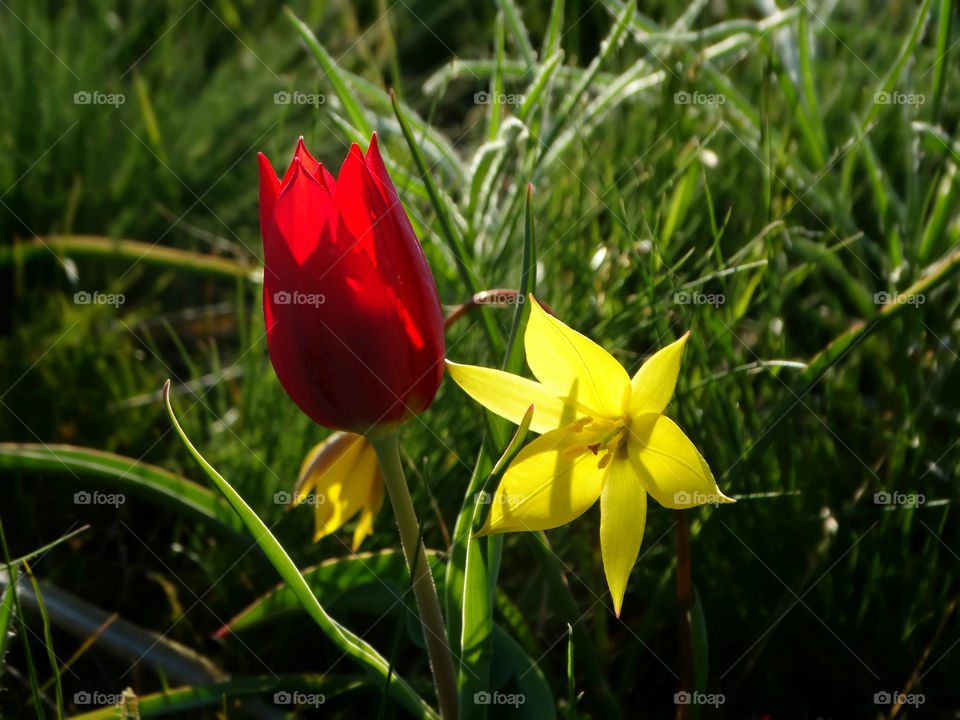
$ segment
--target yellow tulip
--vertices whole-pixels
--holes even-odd
[[[375,452],[369,441],[363,435],[338,431],[313,448],[304,460],[295,490],[292,505],[309,503],[314,505],[315,519],[314,541],[331,534],[347,522],[359,511],[360,515],[353,535],[352,550],[356,551],[365,537],[372,533],[373,519],[384,501],[384,478]]]
[[[523,448],[508,467],[492,500],[488,518],[477,536],[501,532],[546,530],[571,522],[600,500],[600,542],[605,574],[618,617],[629,576],[639,554],[645,523],[648,494],[666,508],[685,508],[708,503],[735,502],[719,490],[708,464],[679,427],[663,413],[674,393],[683,349],[690,333],[657,352],[642,365],[632,379],[618,361],[598,345],[545,312],[531,295],[531,311],[524,339],[527,361],[536,381],[493,369],[447,362],[448,371],[461,388],[486,408],[517,424],[532,403],[534,407],[531,429],[542,435]]]

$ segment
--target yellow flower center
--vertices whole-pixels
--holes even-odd
[[[562,456],[567,459],[573,459],[589,452],[598,457],[597,469],[605,469],[613,459],[616,453],[625,442],[627,429],[627,421],[624,417],[613,420],[607,418],[596,420],[586,416],[566,427],[566,434],[577,433],[584,433],[588,435],[583,443],[572,444],[563,451]]]

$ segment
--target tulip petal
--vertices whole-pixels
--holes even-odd
[[[683,350],[690,333],[686,332],[680,339],[661,349],[647,360],[634,375],[631,382],[632,390],[628,413],[633,417],[646,413],[662,413],[672,398],[678,377]]]
[[[668,508],[686,508],[707,503],[731,503],[735,501],[721,492],[707,463],[693,444],[672,420],[663,415],[651,413],[634,418],[630,427],[627,445],[630,461],[650,495],[661,505]]]
[[[314,252],[324,233],[330,233],[330,221],[332,206],[331,199],[325,188],[312,176],[302,164],[300,158],[295,158],[292,164],[292,173],[289,181],[285,183],[273,209],[272,214],[281,238],[285,241],[297,265],[302,266]],[[270,264],[271,256],[280,253],[266,242],[267,238],[265,233],[265,261]]]
[[[315,541],[335,531],[368,505],[374,484],[381,479],[379,475],[379,465],[373,448],[365,438],[361,437],[358,441],[350,445],[328,468],[316,484],[317,498],[315,509],[316,528],[314,537]],[[358,542],[356,532],[353,541]]]
[[[455,363],[447,360],[446,365],[451,376],[460,387],[475,400],[494,413],[518,425],[530,405],[535,405],[530,429],[537,433],[542,433],[568,425],[576,419],[578,414],[577,408],[565,404],[541,383],[516,375],[495,369]]]
[[[262,229],[265,222],[270,221],[275,203],[281,188],[281,184],[277,177],[275,172],[267,157],[262,153],[258,153],[259,183],[259,202],[261,225]]]
[[[355,528],[351,551],[356,552],[365,537],[371,534],[373,530],[373,521],[383,504],[385,493],[385,486],[382,472],[378,462],[368,498],[362,509]]]
[[[642,541],[645,526],[647,503],[645,489],[626,455],[619,454],[610,464],[600,499],[601,505],[600,538],[604,570],[616,614],[620,616],[623,598],[631,572],[637,559]]]
[[[315,446],[310,450],[302,463],[297,483],[293,492],[292,507],[300,504],[328,471],[334,463],[340,461],[344,454],[365,438],[358,434],[336,431],[323,441]]]
[[[597,438],[597,434],[573,429],[570,426],[545,433],[524,447],[507,469],[496,492],[491,499],[491,509],[486,521],[478,536],[502,532],[543,530],[566,524],[582,514],[592,506],[600,495],[604,472],[598,468],[598,457],[585,448],[583,452],[570,457],[566,450],[577,445],[585,445]]]
[[[629,399],[630,385],[629,377],[619,362],[597,344],[564,324],[544,311],[531,294],[531,311],[525,335],[525,348],[527,361],[535,377],[558,396],[590,410],[593,416],[616,417],[623,414]]]
[[[350,482],[355,475],[358,462],[363,453],[363,437],[346,434],[350,438],[359,437],[359,440],[353,440],[335,456],[322,473],[315,473],[313,482],[315,526],[314,542],[334,532],[346,522],[360,507],[349,508],[341,501],[340,496],[344,484]]]

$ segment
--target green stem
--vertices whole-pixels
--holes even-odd
[[[377,454],[382,470],[399,531],[402,548],[410,571],[441,715],[444,720],[456,720],[458,708],[458,694],[451,652],[432,574],[429,567],[423,543],[419,541],[419,525],[400,461],[398,439],[396,430],[384,433],[371,433],[368,437]]]

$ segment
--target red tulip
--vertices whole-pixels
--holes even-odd
[[[375,133],[365,156],[354,143],[336,179],[306,151],[301,137],[287,172],[279,182],[267,158],[260,153],[260,217],[265,256],[264,303],[269,355],[281,384],[292,399],[312,420],[326,427],[364,433],[377,426],[398,425],[426,409],[433,400],[444,371],[443,320],[435,283],[421,248],[380,155]]]

